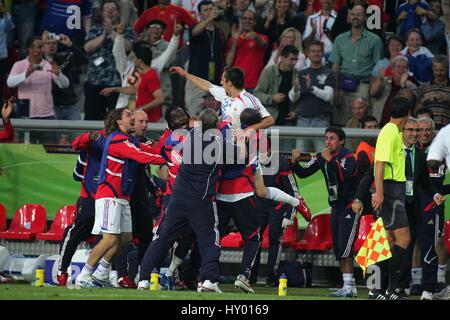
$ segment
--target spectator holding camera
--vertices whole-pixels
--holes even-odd
[[[29,100],[29,117],[33,119],[55,119],[53,98],[52,93],[52,81],[60,88],[67,88],[69,85],[69,80],[61,71],[58,65],[54,62],[50,62],[43,59],[43,42],[41,37],[33,36],[27,40],[28,56],[24,59],[16,62],[13,66],[8,77],[7,82],[8,87],[13,88],[18,87],[18,98]]]
[[[229,39],[226,51],[226,63],[228,66],[239,67],[244,71],[245,75],[244,88],[251,94],[257,85],[259,77],[264,67],[264,58],[269,39],[266,35],[257,33],[254,30],[257,17],[254,11],[247,10],[241,15],[239,27],[235,25],[233,26],[232,37]]]
[[[219,15],[219,9],[209,0],[204,0],[199,3],[198,8],[201,17],[200,22],[190,29],[190,44],[189,48],[190,52],[190,60],[188,72],[194,75],[207,80],[216,85],[220,83],[221,76],[224,65],[224,58],[223,53],[225,45],[225,37],[223,31],[214,26],[214,22]],[[186,93],[185,97],[187,110],[191,115],[198,114],[202,111],[201,106],[203,99],[204,91],[199,90],[192,82],[186,81]]]
[[[89,61],[86,81],[84,87],[84,93],[86,98],[84,107],[85,115],[85,120],[102,120],[106,112],[115,108],[118,97],[118,93],[114,93],[105,97],[99,94],[105,88],[110,87],[121,86],[121,78],[119,73],[116,69],[115,60],[112,50],[115,39],[117,35],[117,26],[119,22],[119,7],[116,1],[111,0],[107,0],[101,5],[102,24],[95,24],[85,38],[84,50],[89,54]],[[130,51],[132,42],[134,38],[131,27],[126,27],[124,33],[126,51]]]
[[[73,86],[73,82],[78,82],[79,74],[79,70],[77,67],[81,66],[87,63],[87,58],[78,46],[75,45],[67,35],[61,34],[54,40],[54,34],[49,34],[48,32],[44,32],[43,38],[44,44],[44,50],[45,60],[56,63],[69,79],[70,83],[68,87],[62,89],[54,84],[52,89],[54,104],[54,108],[56,119],[63,120],[81,120],[80,109],[78,99]],[[58,42],[69,50],[58,52]]]

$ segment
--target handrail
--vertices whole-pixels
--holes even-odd
[[[98,130],[103,128],[103,121],[97,121],[79,120],[75,121],[67,120],[46,120],[24,119],[11,119],[14,129],[41,130],[79,130],[83,131],[90,130]],[[311,128],[288,126],[276,126],[269,129],[273,135],[273,130],[277,129],[280,137],[288,138],[311,137],[323,137],[326,128]],[[372,138],[377,137],[379,130],[370,130],[347,128],[343,128],[347,138]],[[166,127],[166,123],[149,123],[147,130],[149,132],[162,132]]]

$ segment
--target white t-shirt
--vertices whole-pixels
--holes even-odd
[[[333,10],[328,17],[321,15],[321,11],[315,14],[310,15],[307,20],[305,27],[305,30],[303,36],[304,39],[308,37],[312,32],[311,21],[315,22],[317,26],[317,31],[315,35],[315,40],[322,41],[324,44],[324,54],[330,54],[333,47],[333,43],[323,31],[325,20],[326,22],[326,28],[331,30],[334,24],[337,14],[334,10]]]
[[[213,95],[216,100],[221,102],[221,120],[228,122],[234,127],[240,127],[240,122],[236,123],[239,119],[240,114],[243,110],[248,108],[252,108],[256,110],[260,113],[262,118],[270,116],[270,114],[262,104],[258,98],[247,92],[243,89],[236,98],[229,97],[225,92],[224,88],[216,85],[211,85],[209,88],[209,92]]]
[[[450,138],[449,140],[450,132],[450,123],[444,127],[440,129],[429,148],[427,160],[434,160],[441,161],[445,159],[447,167],[450,168]]]

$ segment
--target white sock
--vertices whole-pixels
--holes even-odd
[[[445,280],[447,269],[447,264],[443,265],[438,265],[437,280],[438,282],[445,283],[446,280]]]
[[[350,290],[355,286],[354,277],[353,279],[353,274],[349,273],[344,273],[343,276],[343,284],[344,282],[343,288],[346,289],[350,289]]]
[[[166,277],[173,276],[174,273],[181,264],[182,264],[183,260],[174,255],[173,255],[171,263],[168,269],[165,274]]]
[[[94,274],[97,277],[105,278],[109,278],[109,272],[111,264],[112,263],[110,263],[102,258],[102,259],[99,264],[97,269]]]
[[[421,285],[422,279],[422,268],[412,268],[411,271],[412,284],[415,285]]]
[[[281,190],[277,188],[271,187],[266,187],[267,191],[267,194],[266,199],[267,199],[288,204],[294,207],[296,207],[300,202],[297,198],[293,197]]]
[[[93,271],[93,267],[90,266],[86,263],[79,275],[81,278],[86,277],[88,277],[92,275]]]

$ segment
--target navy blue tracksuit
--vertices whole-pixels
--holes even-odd
[[[331,207],[331,227],[334,251],[337,260],[353,256],[353,244],[357,235],[359,220],[359,215],[354,213],[351,207],[358,185],[357,169],[356,160],[353,154],[349,152],[346,148],[342,148],[339,153],[332,158],[329,162],[325,161],[320,153],[313,157],[310,162],[303,166],[298,163],[292,167],[292,171],[301,178],[306,178],[321,169],[325,179],[329,196],[329,203]]]
[[[217,227],[218,223],[217,209],[215,200],[217,184],[219,177],[223,157],[224,147],[222,137],[210,137],[203,140],[201,130],[195,129],[190,131],[189,135],[183,146],[183,159],[164,218],[147,250],[141,265],[140,280],[148,280],[152,270],[159,267],[173,243],[188,224],[195,231],[202,261],[200,276],[200,281],[209,280],[216,283],[219,278],[220,239]],[[211,150],[213,161],[206,162],[204,157],[197,159],[198,151],[205,152]],[[200,160],[199,164],[194,164],[194,160]],[[194,148],[197,153],[194,157]]]
[[[271,280],[275,280],[276,270],[279,264],[280,252],[282,248],[281,242],[281,238],[283,234],[282,223],[284,218],[289,219],[293,218],[296,212],[295,208],[287,204],[257,197],[256,199],[257,205],[260,210],[260,221],[261,233],[263,234],[266,228],[269,228],[268,234],[269,240],[269,249],[265,275]],[[265,185],[268,187],[274,187],[279,189],[294,197],[298,196],[298,189],[290,167],[289,161],[286,157],[276,153],[271,157],[278,157],[279,171],[263,175]],[[253,276],[255,279],[260,257],[260,250],[253,271]],[[270,167],[270,162],[267,166]]]
[[[437,284],[438,257],[436,248],[437,246],[438,237],[443,236],[444,220],[444,205],[436,206],[427,212],[424,211],[425,207],[434,201],[432,196],[424,192],[420,192],[420,208],[421,218],[419,221],[417,236],[421,253],[422,271],[422,289],[429,292],[434,292]],[[429,168],[429,179],[438,193],[443,194],[443,186],[446,168],[444,161],[437,169]]]

